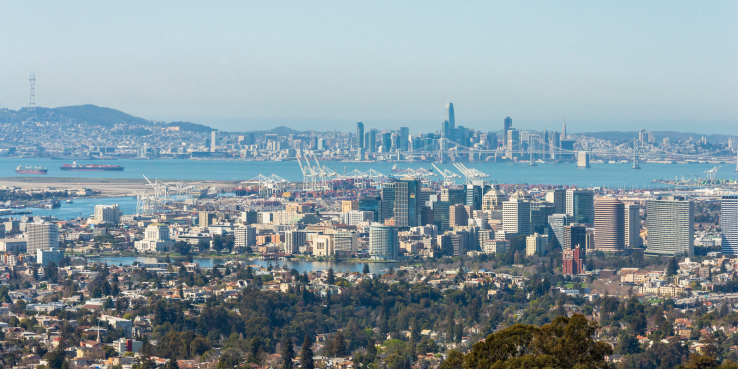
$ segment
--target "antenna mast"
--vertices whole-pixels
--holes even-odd
[[[32,72],[29,79],[30,83],[30,95],[29,110],[31,111],[35,111],[35,72]]]

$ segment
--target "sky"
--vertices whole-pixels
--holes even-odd
[[[260,130],[283,125],[300,130],[353,130],[356,121],[363,121],[367,128],[390,129],[408,125],[412,132],[438,130],[444,118],[446,102],[454,102],[457,125],[488,131],[501,129],[504,117],[511,116],[514,128],[560,130],[565,115],[568,132],[647,130],[669,130],[738,135],[738,1],[481,1],[451,2],[419,1],[237,1],[156,1],[99,2],[65,1],[4,2],[0,10],[0,105],[14,110],[29,105],[29,72],[36,72],[36,105],[48,107],[91,104],[113,108],[150,120],[191,121],[230,131]]]

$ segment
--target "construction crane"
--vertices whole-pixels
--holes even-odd
[[[445,186],[455,186],[456,184],[456,179],[462,177],[457,174],[449,170],[445,169],[442,170],[433,164],[432,165],[444,179],[443,184]]]
[[[706,174],[708,180],[709,179],[715,179],[715,177],[718,171],[722,166],[716,166],[709,170],[703,172]]]
[[[489,177],[489,175],[478,170],[474,168],[468,168],[464,165],[460,163],[454,163],[454,166],[466,177],[465,183],[470,184],[474,181],[481,180]]]

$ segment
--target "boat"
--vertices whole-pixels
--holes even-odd
[[[68,200],[67,198],[66,203],[69,204],[73,203],[73,200],[69,199]]]
[[[406,172],[411,170],[417,172],[430,172],[430,170],[427,170],[423,168],[413,170],[411,169],[401,169],[397,167],[397,164],[394,164],[392,168],[392,172]]]
[[[57,199],[51,199],[44,203],[43,207],[47,209],[53,209],[61,206],[61,204],[59,200]]]
[[[68,170],[91,171],[123,171],[125,167],[118,165],[107,165],[91,164],[87,165],[77,164],[76,161],[71,164],[65,164],[60,167],[61,170]]]
[[[34,167],[26,166],[27,167],[18,166],[16,169],[16,173],[27,174],[47,174],[47,170],[46,168],[38,167],[39,166]]]

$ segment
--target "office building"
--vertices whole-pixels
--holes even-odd
[[[453,103],[449,102],[446,107],[446,119],[449,123],[450,129],[452,132],[455,128],[455,117]]]
[[[626,247],[630,248],[639,247],[641,246],[640,229],[641,231],[640,216],[640,205],[636,204],[625,205],[625,222],[624,226],[625,242]]]
[[[213,213],[204,211],[200,211],[198,215],[199,215],[198,224],[201,227],[205,228],[211,225],[216,218],[216,215]]]
[[[372,129],[364,134],[364,145],[365,152],[372,153],[376,152],[377,151],[376,146],[376,139],[377,131],[376,129]]]
[[[526,237],[526,256],[545,256],[545,244],[548,243],[544,241],[544,236],[537,233]]]
[[[449,228],[452,228],[456,226],[468,226],[469,222],[467,221],[472,218],[473,212],[470,206],[460,205],[452,205],[449,209]]]
[[[579,151],[577,154],[577,166],[579,167],[588,168],[590,167],[589,158],[589,154],[585,151]]]
[[[400,130],[398,140],[398,149],[401,151],[408,151],[409,139],[409,128],[407,127],[400,127]]]
[[[562,273],[566,275],[577,275],[582,274],[585,270],[585,255],[583,247],[578,246],[572,249],[565,249],[563,252],[563,258]]]
[[[374,213],[370,211],[364,211],[356,210],[354,211],[342,212],[340,215],[340,219],[341,223],[348,225],[356,225],[363,222],[374,222]]]
[[[503,202],[508,200],[507,196],[497,185],[493,185],[491,189],[488,190],[482,198],[482,209],[480,210],[489,211],[487,210],[501,211]]]
[[[27,239],[27,253],[33,255],[37,254],[37,250],[48,250],[59,247],[59,233],[57,225],[54,223],[29,223],[26,225]]]
[[[443,233],[450,228],[450,210],[453,205],[447,201],[436,201],[431,203],[433,214],[433,224],[437,226],[439,233]]]
[[[212,132],[211,130],[210,147],[211,151],[215,151],[217,146],[218,146],[218,132],[217,130],[213,130]]]
[[[593,224],[594,218],[594,192],[590,190],[578,189],[568,189],[566,192],[566,214],[574,217],[574,222],[585,224]]]
[[[96,205],[94,209],[94,217],[97,222],[104,223],[120,223],[120,210],[119,205],[115,204],[113,205]]]
[[[399,251],[399,241],[397,228],[389,226],[379,225],[371,225],[369,232],[369,253],[373,259],[390,260],[394,260],[397,258]]]
[[[466,200],[466,189],[448,188],[442,188],[441,191],[441,201],[448,202],[452,204],[465,204]]]
[[[170,233],[167,225],[160,223],[151,223],[146,229],[144,235],[144,239],[135,242],[135,248],[140,252],[168,252],[175,243],[170,238]]]
[[[606,252],[620,252],[624,249],[625,243],[625,207],[624,203],[614,198],[601,197],[596,199],[595,204],[595,219],[594,223],[595,229],[595,249]]]
[[[465,205],[470,206],[472,210],[482,210],[482,201],[483,195],[489,191],[492,188],[487,181],[476,180],[465,186],[466,193],[465,194]]]
[[[553,204],[554,208],[554,214],[566,214],[566,189],[556,189],[547,191],[545,198],[546,201]]]
[[[585,250],[587,243],[587,230],[585,226],[577,223],[573,223],[565,226],[564,227],[562,249],[565,250],[570,250],[575,248],[579,246],[583,250]]]
[[[507,131],[506,140],[507,138],[506,145],[506,158],[510,159],[517,158],[521,158],[520,147],[520,131],[515,129],[511,129]]]
[[[256,245],[256,229],[253,227],[239,227],[234,230],[234,245],[236,248],[241,247],[251,247]]]
[[[381,196],[367,196],[359,199],[359,211],[369,211],[373,212],[373,221],[378,222],[383,222],[382,211],[382,201]]]
[[[36,253],[36,262],[44,267],[48,265],[53,262],[55,265],[59,266],[60,261],[64,260],[64,251],[60,250],[54,246],[53,248],[46,250],[38,249]]]
[[[356,132],[357,148],[360,149],[364,149],[365,147],[364,126],[363,122],[357,122],[357,134]]]
[[[694,253],[694,203],[690,200],[686,200],[682,197],[669,197],[664,199],[648,200],[646,208],[648,216],[648,246],[645,253],[652,254],[678,256],[683,255],[692,257]]]
[[[722,250],[723,254],[732,255],[738,255],[738,195],[730,195],[728,196],[723,196],[721,200],[721,211],[720,222],[723,235],[722,236]]]
[[[548,227],[548,217],[554,214],[554,205],[548,202],[544,201],[531,201],[530,204],[530,221],[531,233],[546,234]]]
[[[357,210],[359,210],[359,201],[355,200],[351,201],[347,201],[346,200],[342,201],[342,212],[347,212]]]
[[[508,131],[512,129],[512,120],[509,116],[504,119],[503,128],[503,145],[507,145],[508,141]]]
[[[530,203],[521,199],[511,199],[503,203],[502,217],[503,217],[502,225],[505,232],[528,236],[530,233]]]

